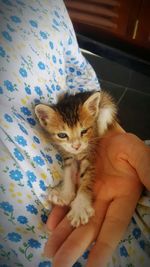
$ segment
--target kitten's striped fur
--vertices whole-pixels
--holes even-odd
[[[49,134],[51,141],[55,143],[59,151],[62,153],[64,161],[64,173],[63,182],[58,186],[50,191],[49,199],[54,203],[60,205],[70,205],[71,209],[68,215],[72,225],[76,227],[82,224],[87,223],[90,217],[93,216],[94,212],[92,205],[92,189],[94,174],[94,165],[96,146],[98,139],[105,134],[109,126],[115,124],[116,120],[116,106],[109,94],[103,91],[99,92],[92,91],[90,92],[78,93],[74,95],[66,95],[58,101],[58,103],[54,105],[48,106],[42,104],[36,105],[35,112],[42,126]],[[75,182],[77,173],[78,173],[78,186],[77,191]]]

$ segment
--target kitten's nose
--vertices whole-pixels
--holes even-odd
[[[72,143],[72,148],[75,148],[73,149],[78,150],[80,148],[81,144],[79,143],[74,143],[73,145]]]

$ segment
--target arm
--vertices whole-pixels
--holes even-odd
[[[100,90],[100,87],[99,82],[94,71],[92,67],[84,57],[79,47],[75,33],[72,23],[70,19],[67,11],[64,7],[63,14],[63,15],[68,23],[69,27],[67,29],[64,25],[63,20],[62,18],[62,29],[63,35],[62,33],[63,41],[62,39],[63,44],[64,54],[65,64],[66,80],[66,84],[67,88],[65,88],[66,91],[71,93],[88,90]]]

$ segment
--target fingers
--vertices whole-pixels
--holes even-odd
[[[98,231],[98,229],[95,229],[92,225],[92,228],[91,225],[85,225],[87,226],[82,226],[78,228],[75,229],[72,233],[66,240],[61,247],[57,252],[53,260],[53,267],[58,267],[56,266],[63,267],[69,267],[73,265],[76,261],[84,252],[94,239],[94,238],[96,235],[96,230]]]
[[[53,261],[53,267],[69,267],[73,265],[76,260],[80,257],[91,243],[93,241],[94,241],[99,231],[101,225],[105,216],[109,203],[105,201],[97,201],[95,204],[95,216],[91,219],[87,225],[81,226],[73,230],[71,234],[67,237],[61,246],[56,252]],[[57,242],[54,240],[50,242]]]
[[[124,152],[124,159],[128,161],[129,163],[136,171],[140,180],[145,187],[149,190],[150,190],[150,147],[146,146],[143,141],[133,134],[129,134],[129,133],[123,136],[122,143],[126,144],[125,145],[123,150]]]
[[[131,162],[133,166],[136,170],[139,177],[143,185],[150,191],[150,148],[145,146],[144,144],[141,144],[141,148],[139,145],[138,150],[136,155],[134,154],[132,158],[132,162]]]
[[[54,230],[54,227],[53,230],[45,246],[44,251],[44,255],[50,258],[54,257],[57,251],[65,240],[66,238],[67,240],[68,235],[70,235],[73,230],[73,228],[70,223],[66,216],[57,226]],[[59,217],[58,217],[59,219],[61,218]]]
[[[90,253],[87,265],[87,267],[105,267],[108,261],[112,254],[122,237],[129,223],[135,208],[138,198],[133,200],[126,197],[122,197],[114,200],[109,207],[99,235],[94,246],[93,247]]]
[[[54,230],[59,223],[65,216],[65,215],[68,211],[68,207],[64,206],[66,207],[55,206],[52,210],[48,218],[46,225],[49,231],[50,231]]]

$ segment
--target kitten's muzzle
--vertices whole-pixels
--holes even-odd
[[[72,144],[72,148],[76,150],[78,150],[81,146],[81,144],[79,143],[74,143],[76,144]]]

